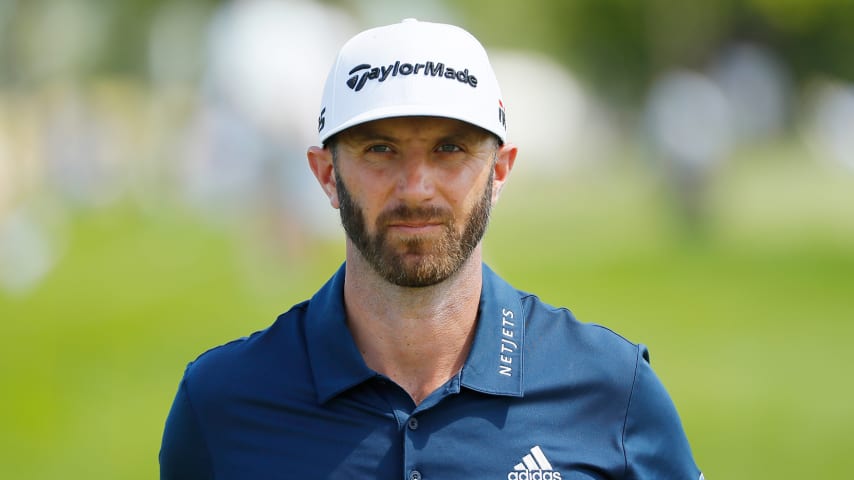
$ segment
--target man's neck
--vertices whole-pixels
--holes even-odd
[[[394,285],[379,277],[358,253],[348,251],[344,293],[348,324],[356,343],[369,367],[389,377],[408,392],[416,405],[460,371],[467,357],[473,339],[482,284],[482,270],[479,246],[469,259],[456,274],[436,285],[419,288],[407,288]]]

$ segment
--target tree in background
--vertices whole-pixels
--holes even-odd
[[[671,68],[704,68],[728,44],[745,41],[762,45],[776,52],[789,66],[799,82],[816,72],[854,81],[854,64],[850,56],[854,48],[854,3],[849,0],[722,0],[703,2],[683,2],[676,0],[531,0],[523,3],[510,0],[462,0],[455,2],[466,17],[466,21],[489,45],[530,48],[545,52],[559,59],[583,78],[591,87],[618,104],[636,107],[657,76]]]

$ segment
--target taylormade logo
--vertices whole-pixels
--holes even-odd
[[[429,61],[422,63],[403,63],[397,60],[393,65],[373,67],[369,64],[360,64],[349,71],[350,78],[346,82],[349,87],[357,92],[361,90],[369,80],[376,80],[382,83],[390,77],[420,75],[459,81],[476,89],[478,81],[476,77],[469,72],[468,67],[462,70],[446,67],[444,63]]]

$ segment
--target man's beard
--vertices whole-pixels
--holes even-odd
[[[389,282],[402,287],[424,287],[438,284],[456,273],[468,259],[484,235],[490,215],[494,173],[491,173],[482,195],[469,214],[462,233],[455,231],[456,218],[449,210],[436,207],[421,207],[411,208],[401,205],[380,214],[376,221],[374,235],[368,233],[362,209],[351,196],[336,170],[335,175],[338,191],[339,207],[342,224],[347,235],[362,255],[377,273]],[[399,250],[389,243],[388,234],[389,222],[421,221],[440,222],[443,230],[439,238],[427,238],[415,236],[397,242]],[[405,257],[414,254],[421,255],[417,262],[408,261]]]

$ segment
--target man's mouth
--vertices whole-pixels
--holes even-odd
[[[437,220],[421,221],[416,221],[409,220],[405,221],[394,221],[387,224],[388,229],[402,232],[413,233],[425,233],[442,227],[444,223]]]

